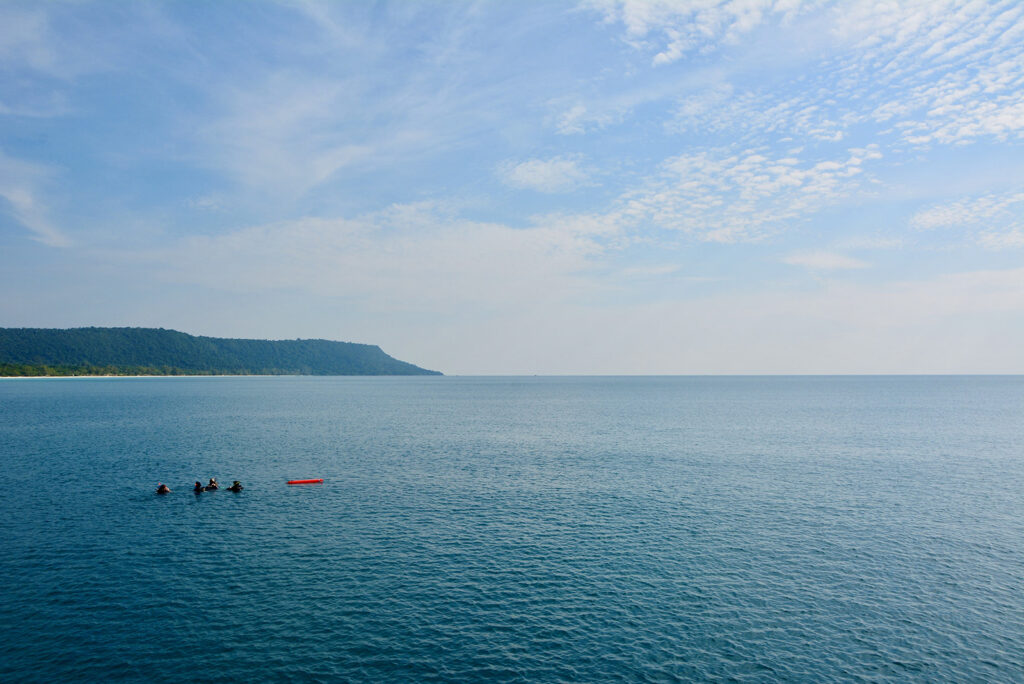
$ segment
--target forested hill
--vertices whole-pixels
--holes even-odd
[[[275,341],[248,339],[231,339],[195,336],[173,330],[146,328],[107,328],[91,327],[70,329],[0,328],[0,375],[86,375],[151,374],[155,375],[230,374],[375,375],[441,375],[388,356],[378,346],[316,339]]]

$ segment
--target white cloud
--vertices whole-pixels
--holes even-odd
[[[52,118],[68,114],[70,111],[64,94],[56,91],[48,91],[38,95],[34,93],[23,94],[16,104],[10,104],[0,101],[0,116],[10,116],[30,118]]]
[[[837,242],[835,248],[846,250],[887,250],[898,249],[906,246],[906,242],[904,239],[897,237],[877,235],[853,235]]]
[[[533,299],[567,298],[593,286],[581,275],[603,248],[595,238],[567,228],[565,224],[543,225],[522,229],[460,219],[442,206],[426,203],[394,206],[353,220],[308,218],[246,228],[225,235],[188,237],[171,250],[151,253],[145,258],[161,263],[168,277],[238,292],[290,290],[331,297],[350,298],[375,311],[453,312],[466,305],[479,313],[518,306]]]
[[[986,248],[998,250],[1005,249],[1015,249],[1024,248],[1024,224],[1018,224],[1003,228],[1002,230],[989,230],[981,232],[979,239],[980,244]]]
[[[992,194],[961,199],[948,203],[933,206],[918,212],[910,220],[910,227],[919,230],[953,229],[971,237],[981,245],[993,249],[1016,248],[1024,245],[1020,235],[1024,224],[1024,191],[1010,193]]]
[[[655,52],[652,61],[655,66],[672,63],[693,52],[710,50],[720,43],[733,43],[756,28],[769,17],[784,20],[792,17],[803,9],[821,3],[807,0],[749,0],[726,2],[715,0],[586,0],[581,6],[601,13],[606,23],[623,25],[626,32],[626,40],[636,48]]]
[[[861,260],[833,252],[823,251],[802,251],[790,255],[783,259],[784,263],[807,268],[816,271],[860,269],[868,267],[867,263]]]
[[[587,109],[585,105],[577,103],[573,105],[559,115],[555,127],[558,132],[563,135],[581,134],[587,130]]]
[[[589,178],[587,171],[582,168],[576,159],[564,157],[556,157],[548,160],[532,159],[520,162],[505,162],[498,167],[498,174],[504,183],[512,187],[523,189],[530,189],[546,193],[557,193],[571,191],[588,182]]]
[[[214,163],[230,172],[246,186],[288,194],[301,194],[326,181],[341,168],[370,159],[377,151],[372,144],[334,124],[342,110],[354,108],[358,99],[357,86],[328,79],[315,79],[277,72],[258,85],[245,89],[237,88],[222,95],[226,113],[202,131],[203,155],[211,155]]]
[[[797,92],[783,81],[760,78],[758,84],[741,88],[726,80],[681,95],[675,114],[666,126],[673,131],[729,132],[750,144],[771,135],[801,136],[813,142],[839,142],[863,125],[887,126],[883,135],[896,144],[917,147],[938,144],[964,145],[981,140],[1008,141],[1024,139],[1024,105],[1019,94],[1024,90],[1024,4],[1013,2],[980,2],[972,0],[909,0],[899,3],[870,0],[801,4],[798,14],[806,24],[791,29],[779,26],[790,62],[776,72],[786,75],[797,65],[800,69]],[[655,4],[626,25],[628,35],[644,36],[676,18],[704,12],[728,14],[730,5],[687,3]],[[726,41],[724,19],[700,38],[715,46]],[[774,5],[764,1],[762,20],[776,22]],[[829,43],[818,44],[806,34],[814,32],[830,37]],[[725,75],[745,82],[743,68]],[[795,40],[808,49],[804,52],[787,48]],[[611,3],[613,18],[626,11]],[[651,49],[642,40],[637,47]],[[762,69],[757,62],[747,68]],[[778,60],[778,48],[770,53]]]
[[[991,194],[979,197],[961,200],[931,207],[916,214],[910,219],[911,226],[920,230],[974,225],[985,220],[1008,214],[1017,204],[1024,204],[1024,192],[1004,194]]]
[[[849,149],[845,158],[839,160],[805,161],[795,158],[773,158],[763,150],[749,149],[739,153],[721,149],[680,155],[664,162],[662,173],[637,189],[624,195],[617,210],[623,219],[686,232],[702,240],[725,242],[756,240],[781,229],[788,223],[801,220],[860,189],[860,175],[866,162],[879,159],[882,154],[873,146]]]
[[[428,6],[409,3],[394,5],[378,21],[358,5],[296,0],[285,5],[297,10],[303,42],[296,44],[293,32],[277,40],[264,35],[263,56],[270,63],[247,66],[202,87],[212,104],[210,113],[201,120],[193,155],[200,165],[222,171],[242,187],[284,199],[305,196],[344,177],[394,168],[402,173],[427,159],[457,156],[466,147],[496,148],[496,131],[528,128],[529,121],[509,121],[528,108],[531,113],[553,99],[533,73],[494,53],[520,55],[521,45],[510,39],[502,45],[497,34],[488,36],[486,49],[479,42],[491,13],[459,4]],[[567,132],[575,124],[565,121]]]
[[[904,140],[912,145],[966,143],[985,137],[1002,140],[1024,134],[1024,109],[1019,98],[1024,79],[1024,6],[1014,2],[980,2],[969,0],[910,0],[898,3],[863,1],[836,6],[834,23],[837,40],[852,46],[842,63],[844,75],[874,106],[865,113],[871,120],[891,122]]]
[[[46,245],[57,247],[65,247],[71,245],[71,240],[58,228],[50,220],[48,211],[42,200],[40,187],[52,173],[47,167],[12,158],[0,152],[0,197],[6,201],[10,215],[33,234],[34,239]]]
[[[125,13],[118,12],[119,22],[88,26],[88,15],[91,9],[81,3],[19,3],[0,3],[0,62],[6,70],[24,70],[34,76],[70,81],[84,74],[125,67],[112,58],[112,45],[132,39],[152,28],[152,24],[142,25],[155,12],[148,8],[125,7]]]
[[[58,54],[57,47],[58,41],[54,40],[46,13],[40,10],[26,11],[10,6],[0,7],[0,60],[9,67],[18,63],[34,71],[46,74],[60,75],[64,73],[63,61]]]
[[[834,103],[828,105],[822,101],[821,93],[780,98],[777,92],[758,92],[747,90],[737,93],[729,84],[719,84],[705,91],[692,94],[683,100],[666,126],[669,130],[710,132],[737,131],[737,135],[747,139],[763,139],[766,134],[779,134],[800,135],[818,142],[840,142],[845,136],[847,122]]]
[[[283,4],[293,8],[305,16],[322,31],[331,43],[347,46],[365,46],[367,41],[367,35],[357,27],[339,18],[332,10],[331,2],[324,0],[278,0]]]
[[[575,135],[599,131],[624,122],[635,109],[647,103],[658,101],[675,92],[676,88],[674,84],[664,86],[627,88],[617,91],[610,95],[603,94],[587,99],[580,95],[554,98],[548,102],[548,107],[555,113],[547,119],[559,135]]]
[[[192,209],[207,211],[217,211],[222,209],[224,204],[224,197],[215,193],[212,193],[184,199],[184,205]]]
[[[330,182],[339,172],[361,170],[374,170],[405,164],[417,157],[459,147],[485,116],[479,112],[508,94],[461,90],[452,93],[423,75],[407,75],[381,85],[382,76],[374,77],[359,73],[343,76],[330,76],[281,70],[246,85],[233,87],[219,94],[219,113],[201,132],[196,154],[200,162],[222,169],[242,185],[271,195],[301,196]]]

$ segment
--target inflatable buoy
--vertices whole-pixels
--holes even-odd
[[[305,479],[290,480],[286,483],[290,485],[303,484],[316,484],[323,483],[323,478],[319,479]]]

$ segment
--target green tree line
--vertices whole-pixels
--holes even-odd
[[[413,375],[440,374],[393,358],[374,345],[322,340],[252,340],[194,336],[172,330],[145,328],[93,328],[72,329],[0,328],[0,374],[7,376],[266,374],[341,375]]]

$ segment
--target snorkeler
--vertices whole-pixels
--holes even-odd
[[[240,482],[240,481],[235,480],[231,486],[227,488],[228,491],[237,492],[235,493],[242,491],[243,487]]]
[[[164,494],[172,492],[167,485],[159,482],[156,491],[157,494]]]
[[[194,489],[194,493],[198,494],[203,492],[204,490],[203,486],[200,481],[196,481],[195,484]]]
[[[219,485],[216,480],[216,478],[210,478],[208,485],[206,487],[207,490],[215,490],[219,489]]]

